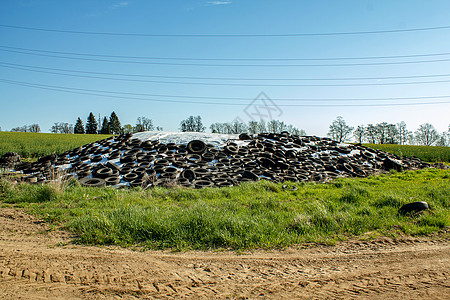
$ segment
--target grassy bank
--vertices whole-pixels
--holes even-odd
[[[112,135],[98,135],[76,134],[62,134],[40,133],[7,132],[0,132],[0,156],[7,152],[15,152],[24,158],[36,158],[54,153],[59,154],[71,149],[73,149],[92,142],[110,137]]]
[[[284,190],[281,185],[268,182],[247,183],[238,187],[194,189],[166,188],[119,190],[111,188],[82,188],[75,181],[63,186],[53,186],[13,185],[7,181],[0,181],[0,200],[3,204],[22,207],[48,221],[79,234],[78,242],[89,244],[139,245],[150,248],[197,249],[210,249],[221,248],[232,249],[277,248],[305,242],[330,242],[370,232],[374,234],[394,234],[399,231],[409,235],[428,234],[450,225],[450,170],[428,169],[390,174],[367,178],[343,178],[327,184],[297,184],[299,190],[293,191]],[[397,212],[402,205],[414,201],[428,201],[432,210],[418,216],[399,216]]]
[[[428,162],[450,162],[450,147],[428,146],[397,145],[389,144],[365,144],[364,146],[384,151],[398,155],[401,157],[409,157],[413,156],[417,157],[422,160]]]

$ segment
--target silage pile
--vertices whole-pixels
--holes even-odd
[[[88,144],[61,154],[42,157],[35,163],[16,163],[14,169],[25,174],[24,180],[31,183],[41,183],[52,180],[66,179],[70,177],[76,178],[85,186],[102,186],[107,185],[119,187],[132,186],[140,186],[146,188],[156,186],[179,186],[200,188],[213,186],[218,187],[233,186],[245,181],[256,181],[264,179],[275,182],[289,181],[294,182],[326,182],[338,177],[364,177],[393,169],[398,171],[431,167],[417,158],[401,158],[393,154],[356,145],[339,143],[330,139],[311,136],[297,136],[284,132],[280,134],[232,135],[193,133],[146,132],[133,135],[129,134],[118,136]]]

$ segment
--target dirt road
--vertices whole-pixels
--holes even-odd
[[[351,241],[340,243],[336,246],[320,246],[301,249],[289,249],[281,251],[262,251],[240,254],[232,252],[201,252],[173,253],[165,251],[150,251],[142,252],[119,248],[78,246],[71,244],[72,237],[66,232],[47,232],[46,224],[31,216],[10,208],[0,208],[0,299],[150,299],[154,298],[169,299],[202,299],[206,298],[257,299],[365,298],[386,299],[450,299],[450,240],[442,235],[425,238],[403,238],[399,239],[381,238],[369,242]]]

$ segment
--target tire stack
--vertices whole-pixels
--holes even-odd
[[[327,138],[321,138],[313,136],[298,136],[283,132],[279,134],[265,133],[257,135],[241,134],[238,138],[218,147],[198,139],[183,144],[163,143],[158,140],[149,140],[143,141],[128,134],[103,140],[74,149],[57,156],[51,155],[40,158],[37,162],[17,165],[15,170],[20,170],[29,177],[29,182],[38,183],[54,179],[62,169],[65,173],[64,177],[76,177],[84,186],[122,186],[137,187],[178,186],[199,188],[208,187],[227,187],[248,181],[269,180],[275,182],[303,182],[307,181],[326,182],[338,177],[364,177],[393,169],[402,170],[431,167],[417,158],[401,158],[393,154],[356,145],[342,144]]]
[[[11,168],[21,163],[22,161],[20,155],[14,152],[7,152],[1,157],[0,158],[0,166],[5,167],[9,167]]]

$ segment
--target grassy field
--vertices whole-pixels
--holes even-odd
[[[422,160],[428,162],[450,162],[450,147],[428,146],[397,145],[389,144],[365,144],[364,146],[371,147],[369,148],[377,149],[398,155],[401,157],[409,157],[413,156],[417,157]]]
[[[282,189],[282,185],[264,181],[243,184],[239,187],[194,189],[166,188],[119,190],[112,188],[82,188],[75,180],[64,184],[38,186],[25,184],[15,185],[5,180],[0,180],[0,205],[21,207],[58,227],[63,227],[77,234],[79,243],[92,244],[110,244],[124,246],[136,245],[154,249],[232,249],[279,248],[306,242],[319,242],[332,243],[354,236],[372,237],[378,235],[408,234],[413,235],[429,234],[450,225],[450,170],[426,169],[417,171],[398,172],[365,178],[342,178],[328,184],[298,183],[296,192]],[[398,210],[402,205],[414,201],[427,201],[432,209],[416,216],[398,214]]]
[[[15,152],[24,158],[36,158],[54,153],[59,154],[71,149],[99,140],[107,138],[112,135],[108,135],[66,134],[36,133],[10,132],[0,132],[0,156],[8,152]]]

